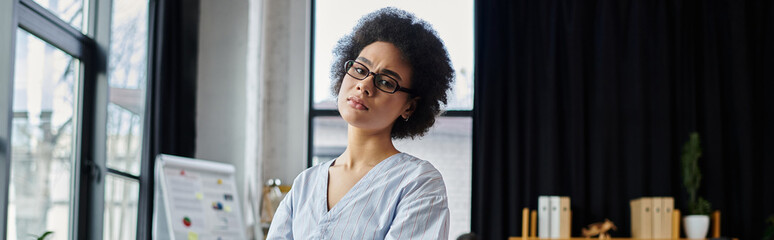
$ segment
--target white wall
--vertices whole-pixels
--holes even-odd
[[[202,0],[200,9],[198,63],[197,82],[196,158],[232,163],[239,169],[244,168],[244,145],[245,133],[244,129],[245,109],[245,76],[247,67],[244,62],[247,48],[247,33],[248,1],[224,1]],[[238,179],[243,179],[242,172],[237,172]]]
[[[306,168],[307,134],[307,105],[309,94],[309,41],[310,37],[309,22],[309,12],[310,6],[308,0],[266,0],[264,23],[264,65],[263,80],[267,89],[264,101],[266,111],[262,112],[265,117],[263,147],[263,179],[278,178],[282,180],[283,184],[291,184],[296,175]]]
[[[197,103],[197,124],[196,157],[234,164],[241,171],[236,175],[240,184],[239,190],[244,188],[243,184],[253,176],[259,184],[270,178],[279,178],[286,184],[290,184],[297,174],[306,168],[306,147],[309,58],[309,0],[231,0],[227,1],[201,0],[200,16]],[[261,172],[249,177],[251,169]],[[255,160],[250,156],[259,156]],[[243,190],[240,195],[245,196]]]

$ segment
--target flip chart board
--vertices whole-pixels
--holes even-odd
[[[238,197],[233,165],[209,161],[161,154],[156,159],[153,228],[153,239],[190,240],[241,240],[246,239],[243,219]]]

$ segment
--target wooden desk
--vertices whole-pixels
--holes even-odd
[[[568,238],[535,238],[527,237],[529,238],[515,237],[509,237],[508,240],[559,240],[597,240],[600,238],[596,237],[587,238],[583,237],[575,237],[567,239]],[[608,240],[642,240],[644,239],[626,238],[611,238]],[[685,239],[679,239],[682,240],[687,240]],[[664,239],[667,240],[671,240],[669,239]]]
[[[509,237],[508,240],[561,240],[596,240],[600,239],[598,237],[584,238],[583,237],[575,238],[564,239],[560,238],[535,238],[529,237],[525,238],[519,237]],[[645,240],[645,239],[629,238],[610,238],[610,240]],[[681,238],[679,239],[658,239],[661,240],[690,240],[685,238]],[[733,238],[733,240],[738,240],[738,238]],[[647,239],[648,240],[656,240],[654,239]],[[689,239],[692,240],[697,240],[695,239]],[[709,239],[705,239],[703,240],[707,240]]]

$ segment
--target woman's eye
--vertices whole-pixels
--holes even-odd
[[[377,82],[379,83],[378,84],[389,88],[393,88],[395,87],[393,83],[389,81],[385,80],[381,80]]]
[[[355,71],[359,74],[365,74],[366,71],[362,68],[357,68],[356,66]]]

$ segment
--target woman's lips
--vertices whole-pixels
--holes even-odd
[[[368,110],[368,107],[365,105],[363,100],[357,97],[353,96],[352,97],[348,97],[347,100],[348,105],[356,109],[361,110]]]

